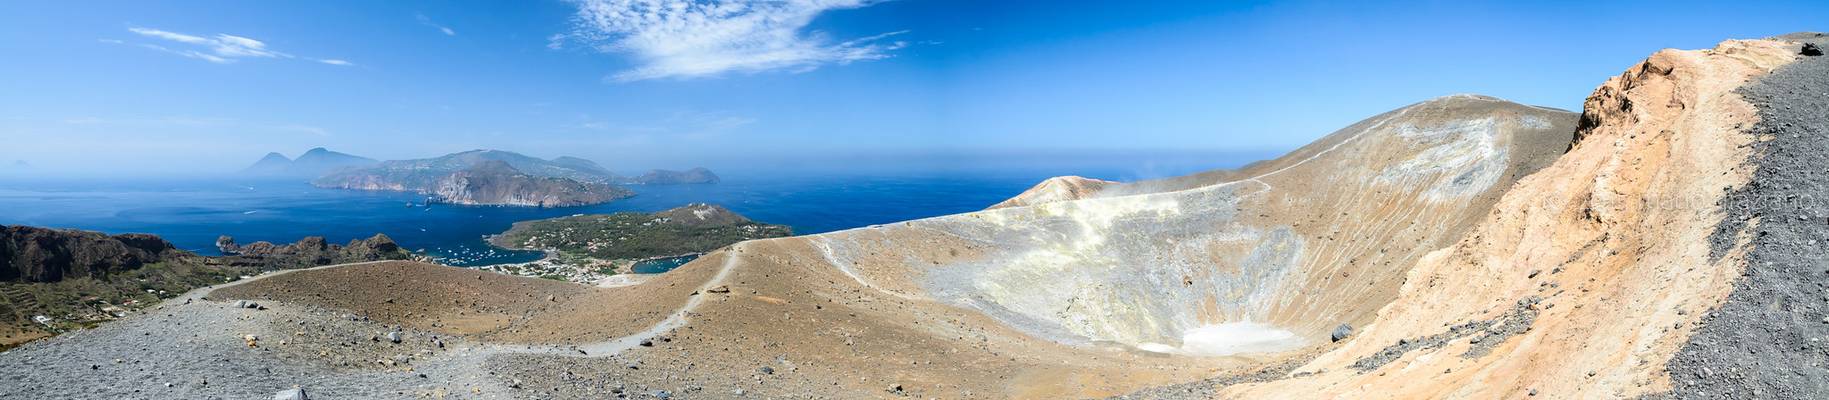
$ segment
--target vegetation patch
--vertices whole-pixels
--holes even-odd
[[[793,231],[787,226],[755,222],[720,206],[705,204],[693,204],[656,213],[625,212],[610,214],[578,215],[565,217],[519,222],[508,231],[491,238],[493,245],[509,248],[554,251],[563,263],[578,265],[590,264],[577,258],[582,257],[600,260],[635,260],[703,253],[746,240],[791,236]]]

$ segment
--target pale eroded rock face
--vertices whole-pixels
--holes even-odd
[[[1451,247],[1431,252],[1408,272],[1401,292],[1357,338],[1298,369],[1314,375],[1227,388],[1226,397],[1260,398],[1302,393],[1307,397],[1477,398],[1518,397],[1533,390],[1563,398],[1626,398],[1669,389],[1669,380],[1661,368],[1707,311],[1722,300],[1742,265],[1735,251],[1719,259],[1710,258],[1709,238],[1721,220],[1719,202],[1730,188],[1746,184],[1750,171],[1746,164],[1755,109],[1733,92],[1744,83],[1794,59],[1795,47],[1772,41],[1728,41],[1709,51],[1663,51],[1601,86],[1587,102],[1577,143],[1558,162],[1518,182],[1469,233]],[[1530,328],[1498,343],[1478,343],[1476,334],[1450,338],[1440,348],[1403,351],[1369,374],[1348,367],[1399,342],[1447,333],[1451,325],[1494,318],[1530,298],[1540,298]]]
[[[598,204],[632,196],[632,192],[609,184],[584,182],[566,178],[536,176],[522,173],[505,162],[489,159],[469,168],[440,178],[426,191],[436,202],[470,205],[493,205],[562,207]]]

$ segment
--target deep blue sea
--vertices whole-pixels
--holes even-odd
[[[401,192],[359,191],[315,188],[300,180],[222,179],[15,179],[0,181],[0,224],[82,229],[114,233],[149,233],[159,235],[183,249],[203,254],[217,254],[214,244],[219,235],[230,235],[243,244],[259,241],[289,243],[307,236],[323,236],[337,244],[383,232],[406,248],[435,257],[448,264],[465,266],[530,261],[541,257],[538,252],[501,250],[483,242],[483,236],[502,232],[518,221],[579,214],[661,210],[696,202],[720,204],[755,220],[792,226],[797,234],[818,233],[979,210],[1015,195],[1047,177],[1069,174],[1119,180],[1146,178],[1127,168],[1069,166],[1049,168],[948,168],[932,171],[898,171],[859,173],[817,173],[718,171],[724,178],[722,183],[702,185],[631,186],[637,196],[597,206],[554,208],[422,205],[422,196]],[[1235,167],[1247,159],[1220,160],[1165,171],[1156,166],[1152,175],[1171,175],[1218,167]]]

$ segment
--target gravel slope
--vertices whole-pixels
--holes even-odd
[[[1670,398],[1829,398],[1829,325],[1829,267],[1829,248],[1821,242],[1829,238],[1829,181],[1829,139],[1829,58],[1813,55],[1779,69],[1742,89],[1741,94],[1758,108],[1761,121],[1752,130],[1767,141],[1756,143],[1754,164],[1758,167],[1751,183],[1733,192],[1723,207],[1727,215],[1713,240],[1715,250],[1731,248],[1747,234],[1752,240],[1745,272],[1724,304],[1710,314],[1668,367],[1676,388]],[[1780,38],[1829,45],[1829,37],[1812,34],[1792,34]]]
[[[393,327],[324,310],[274,304],[266,309],[236,308],[233,302],[195,301],[188,304],[177,302],[138,316],[35,343],[0,354],[0,370],[8,371],[8,382],[0,387],[0,399],[238,399],[270,398],[275,392],[301,385],[315,398],[407,398],[450,392],[449,398],[511,398],[500,385],[479,375],[486,353],[460,350],[461,343],[447,343],[442,351],[427,334],[405,330],[402,342],[394,343],[384,337]],[[257,346],[250,348],[244,335],[255,335]],[[307,359],[306,354],[326,356]]]

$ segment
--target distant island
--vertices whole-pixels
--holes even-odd
[[[684,171],[656,170],[634,177],[620,176],[591,161],[577,157],[563,156],[548,160],[500,150],[473,150],[425,159],[383,161],[360,167],[334,169],[310,182],[315,186],[340,189],[402,191],[425,194],[430,202],[470,205],[486,205],[564,207],[599,204],[633,196],[634,192],[618,185],[649,184],[706,184],[719,182],[718,176],[703,167]]]
[[[708,169],[700,167],[684,171],[660,170],[653,170],[632,179],[625,179],[625,183],[654,185],[671,184],[711,184],[720,182],[720,178]]]
[[[377,164],[378,160],[332,151],[322,147],[309,149],[294,160],[276,152],[269,153],[252,165],[242,170],[243,174],[260,176],[317,177],[343,168],[362,167]]]
[[[546,267],[560,266],[589,267],[587,272],[606,274],[627,272],[634,263],[650,259],[694,256],[746,240],[792,236],[792,230],[788,226],[756,222],[718,205],[697,203],[654,213],[624,212],[609,214],[581,215],[517,222],[507,231],[489,238],[490,243],[503,248],[547,251],[557,257],[556,262],[548,262]]]
[[[32,170],[32,165],[23,160],[16,160],[12,162],[0,167],[0,176],[22,175]]]

